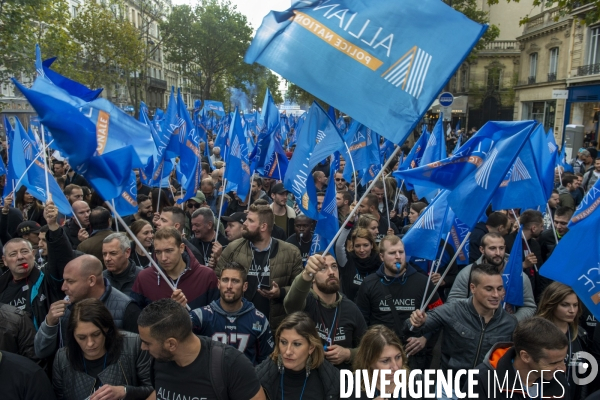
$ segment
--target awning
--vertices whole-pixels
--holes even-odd
[[[452,114],[466,114],[467,110],[468,100],[468,96],[459,96],[455,97],[452,105]],[[439,101],[437,98],[433,103],[429,109],[429,112],[436,114],[440,113],[440,106]]]

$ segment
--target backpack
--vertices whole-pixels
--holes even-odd
[[[220,342],[209,340],[209,363],[210,367],[208,368],[211,385],[216,395],[218,400],[228,400],[229,398],[227,394],[227,386],[225,380],[227,374],[224,368],[224,362],[225,345]],[[154,369],[155,359],[152,357],[150,368],[150,378],[152,386],[155,387],[155,380]]]

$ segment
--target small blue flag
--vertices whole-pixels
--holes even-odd
[[[223,103],[219,101],[209,100],[205,100],[203,105],[203,109],[205,113],[208,113],[208,111],[211,111],[217,115],[221,116],[219,117],[224,117],[226,114],[224,108]]]
[[[199,135],[192,121],[189,113],[184,102],[179,89],[178,88],[177,103],[177,113],[181,122],[180,129],[181,132],[179,136],[180,142],[180,160],[179,164],[181,169],[180,181],[186,194],[180,199],[176,202],[180,204],[195,196],[200,183],[201,168],[199,168],[200,160]]]
[[[117,213],[121,216],[126,216],[131,215],[137,213],[138,209],[137,196],[137,185],[134,171],[132,171],[128,184],[124,188],[123,192],[117,197],[113,200],[115,209]]]
[[[522,238],[522,225],[521,225],[518,232],[502,276],[505,290],[505,295],[504,302],[513,306],[523,306],[524,302],[523,283],[523,269],[522,265],[523,261]]]
[[[239,198],[245,201],[249,193],[251,184],[251,176],[246,141],[241,123],[240,116],[236,106],[234,114],[233,120],[230,126],[230,131],[229,135],[231,139],[231,145],[229,148],[229,154],[226,155],[226,164],[224,179],[237,185],[236,192]]]
[[[447,157],[446,143],[443,125],[443,113],[440,113],[440,117],[437,122],[430,136],[422,156],[420,163],[427,164],[439,161]],[[434,188],[415,185],[414,189],[419,199],[425,198],[430,202],[437,195],[438,189]]]
[[[310,253],[311,255],[324,250],[327,248],[335,236],[339,227],[338,214],[336,200],[336,192],[335,177],[336,163],[332,162],[330,165],[330,176],[321,211],[319,214],[317,223],[314,231]]]
[[[285,12],[270,12],[263,20],[245,57],[247,63],[258,62],[365,125],[397,144],[403,143],[439,93],[479,40],[487,28],[470,20],[466,16],[437,0],[402,2],[395,0],[379,0],[376,7],[364,0],[312,1],[298,1]],[[453,45],[449,46],[439,39],[447,36],[449,31],[453,33]],[[348,95],[348,82],[362,82]],[[436,21],[433,25],[424,26],[423,21]]]

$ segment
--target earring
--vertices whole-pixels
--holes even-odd
[[[282,355],[280,355],[282,354],[278,355],[277,364],[280,375],[284,373],[284,367]]]
[[[313,362],[312,358],[312,354],[309,354],[309,355],[306,362],[306,376],[308,377],[310,374],[312,367]]]

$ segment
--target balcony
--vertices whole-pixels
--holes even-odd
[[[539,14],[528,19],[524,26],[523,35],[527,34],[531,32],[545,28],[564,21],[568,19],[569,15],[561,15],[558,7],[547,10]]]
[[[155,78],[149,77],[148,78],[148,87],[150,88],[154,88],[164,90],[168,89],[167,88],[167,81]]]
[[[556,73],[548,73],[548,82],[552,82],[556,81],[557,78]]]
[[[532,85],[530,84],[535,84],[536,82],[536,76],[529,76],[527,82],[527,84]]]
[[[586,76],[591,75],[600,74],[600,63],[596,63],[598,64],[592,64],[578,67],[577,72],[577,76]]]
[[[498,40],[487,43],[485,46],[485,50],[498,51],[511,51],[518,50],[518,42],[515,40]]]

